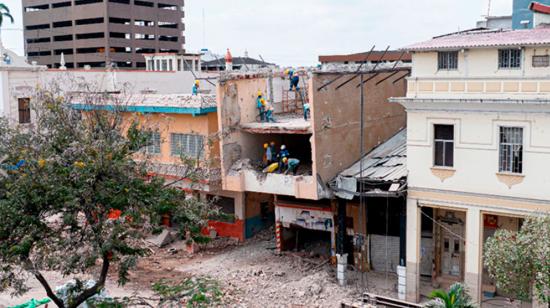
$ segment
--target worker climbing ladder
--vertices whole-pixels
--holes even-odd
[[[294,88],[293,90],[283,90],[283,94],[282,105],[283,113],[302,113],[304,104],[309,102],[307,83],[303,82],[302,86],[298,89]]]

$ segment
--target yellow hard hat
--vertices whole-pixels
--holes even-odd
[[[267,149],[269,145],[266,143],[264,145],[264,149]]]
[[[288,74],[287,75],[290,73],[290,69],[286,69],[284,72],[284,74]]]
[[[284,163],[287,163],[288,162],[288,158],[286,157],[284,157],[283,160]]]
[[[262,96],[262,91],[258,91],[257,95],[260,96]]]
[[[195,84],[198,85],[200,84],[200,81],[199,80],[195,80]]]

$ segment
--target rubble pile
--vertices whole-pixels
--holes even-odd
[[[247,158],[236,161],[233,165],[232,165],[229,171],[230,176],[231,175],[235,175],[240,171],[248,169],[254,169],[254,167],[252,164],[251,160]]]
[[[337,307],[343,299],[356,297],[355,288],[343,288],[338,286],[333,269],[327,263],[318,258],[302,257],[295,253],[276,253],[272,230],[267,230],[248,243],[230,251],[215,256],[198,264],[187,264],[175,269],[191,275],[209,276],[221,282],[225,293],[224,303],[232,307],[290,307],[294,306],[317,307]]]

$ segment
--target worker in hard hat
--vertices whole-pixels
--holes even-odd
[[[306,120],[307,121],[309,117],[310,113],[310,106],[309,102],[307,102],[303,104],[304,120]]]
[[[299,81],[300,79],[297,73],[292,69],[287,69],[286,72],[287,76],[288,75],[290,82],[290,89],[288,90],[292,91],[295,88],[298,92],[299,90]]]
[[[274,110],[273,106],[269,105],[267,106],[266,107],[266,122],[269,122],[276,123],[276,122],[273,116]]]
[[[274,112],[273,104],[264,100],[265,104],[264,105],[265,118],[265,122],[271,122],[276,123],[276,122],[273,116]]]
[[[200,89],[200,82],[199,80],[195,80],[192,90],[192,95],[198,95],[198,93]]]
[[[272,155],[272,161],[273,163],[276,159],[277,154],[276,143],[273,141],[271,141],[269,145],[270,151]]]
[[[263,122],[265,119],[265,111],[264,104],[265,106],[265,101],[262,96],[262,92],[258,92],[257,100],[256,100],[258,112],[259,112],[260,120],[260,122]]]
[[[286,145],[282,144],[284,145],[281,145],[279,153],[277,155],[277,159],[279,163],[279,172],[282,172],[283,170],[284,163],[283,162],[284,158],[288,158],[289,156],[289,152],[286,147]]]
[[[273,154],[272,149],[267,142],[264,145],[264,152],[265,150],[264,159],[264,165],[267,166],[268,166],[274,162],[274,152]]]
[[[284,167],[283,167],[285,171],[284,172],[285,175],[291,173],[294,175],[298,174],[297,173],[297,170],[299,166],[300,162],[301,161],[295,158],[289,158],[285,157],[283,160]]]

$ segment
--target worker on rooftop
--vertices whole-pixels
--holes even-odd
[[[290,86],[289,91],[292,91],[295,87],[296,91],[299,91],[299,81],[300,79],[298,74],[291,68],[289,69],[288,69],[284,72],[288,75],[290,82]]]
[[[198,95],[198,93],[200,89],[200,82],[199,80],[195,80],[192,90],[192,95]]]
[[[274,110],[273,106],[272,105],[268,105],[267,107],[266,105],[266,122],[270,123],[268,122],[276,123],[276,122],[273,116]]]
[[[276,123],[276,122],[273,116],[274,112],[274,108],[272,103],[264,100],[265,103],[263,104],[264,108],[265,116],[265,122],[269,122]]]
[[[310,114],[310,106],[309,102],[307,102],[303,104],[304,120],[306,120],[307,121]]]
[[[284,167],[283,165],[284,171],[285,176],[286,175],[290,173],[291,173],[294,175],[298,174],[297,173],[297,170],[300,164],[300,160],[299,160],[295,158],[286,158],[286,156],[283,160]]]
[[[256,101],[258,112],[259,112],[260,122],[263,122],[265,118],[265,107],[264,109],[265,104],[265,100],[263,99],[262,92],[260,91],[258,91],[258,93]]]

